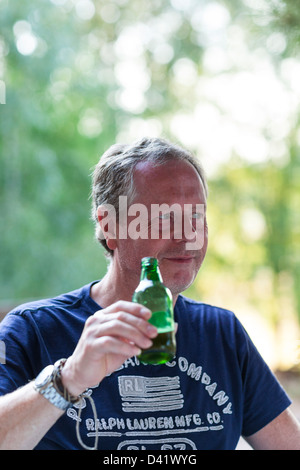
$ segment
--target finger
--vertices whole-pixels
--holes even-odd
[[[126,301],[120,300],[103,310],[104,313],[112,313],[120,311],[125,311],[132,314],[133,315],[139,317],[141,317],[148,320],[151,316],[152,313],[151,310],[144,306],[140,304],[133,302]]]
[[[94,351],[99,353],[99,356],[105,354],[123,355],[126,358],[141,354],[141,348],[135,344],[131,342],[123,341],[122,339],[111,336],[103,336],[96,339],[94,345]]]
[[[102,324],[110,322],[117,320],[126,324],[128,324],[140,330],[145,335],[154,338],[157,334],[157,328],[144,319],[133,315],[125,311],[117,311],[116,313],[112,313],[108,315],[102,314],[99,312],[96,318]]]
[[[148,348],[152,346],[152,342],[148,335],[143,331],[136,326],[126,322],[117,319],[104,323],[106,324],[102,324],[100,335],[103,336],[103,334],[107,335],[121,338],[125,340],[133,343],[141,348]],[[148,324],[147,328],[150,326]]]
[[[157,335],[157,329],[144,320],[136,317],[126,312],[119,312],[106,315],[100,312],[92,316],[87,320],[85,330],[85,336],[93,341],[93,339],[104,336],[108,336],[119,337],[131,342],[142,348],[146,348],[152,345],[150,338]]]

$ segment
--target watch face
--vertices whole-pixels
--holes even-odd
[[[35,385],[38,387],[42,387],[48,383],[51,379],[54,367],[53,365],[49,365],[40,372],[35,381]]]

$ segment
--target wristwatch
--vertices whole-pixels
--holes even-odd
[[[81,396],[75,397],[70,394],[65,388],[62,383],[61,378],[61,371],[67,359],[60,359],[53,365],[49,365],[42,370],[36,378],[34,384],[34,388],[42,395],[51,403],[58,408],[64,411],[71,407],[81,399]]]

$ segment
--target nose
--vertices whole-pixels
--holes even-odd
[[[184,219],[183,224],[183,229],[184,227],[182,238],[186,243],[186,250],[199,250],[203,248],[205,241],[205,213],[203,208],[197,206],[197,211],[192,212],[189,207],[185,210],[183,215]]]
[[[180,212],[182,213],[177,213],[171,222],[171,238],[176,242],[195,243],[197,236],[197,231],[195,225],[194,227],[194,222],[190,214],[184,211]]]

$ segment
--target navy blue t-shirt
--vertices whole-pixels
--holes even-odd
[[[81,402],[80,434],[85,445],[92,446],[97,432],[99,437],[98,448],[105,450],[166,450],[170,449],[187,450],[234,450],[241,435],[249,436],[264,427],[290,405],[290,400],[258,352],[241,324],[232,312],[188,299],[180,295],[175,306],[175,318],[178,323],[176,356],[170,363],[154,366],[140,364],[137,358],[130,358],[117,370],[88,392],[95,401],[98,418],[96,423],[89,400],[85,399]],[[72,354],[82,332],[86,319],[100,308],[90,297],[91,283],[82,288],[53,299],[39,301],[23,305],[9,313],[0,325],[0,341],[5,343],[6,359],[5,364],[0,364],[0,395],[6,394],[34,379],[44,367]],[[80,449],[75,430],[79,409],[77,404],[68,410],[41,440],[35,449]]]

